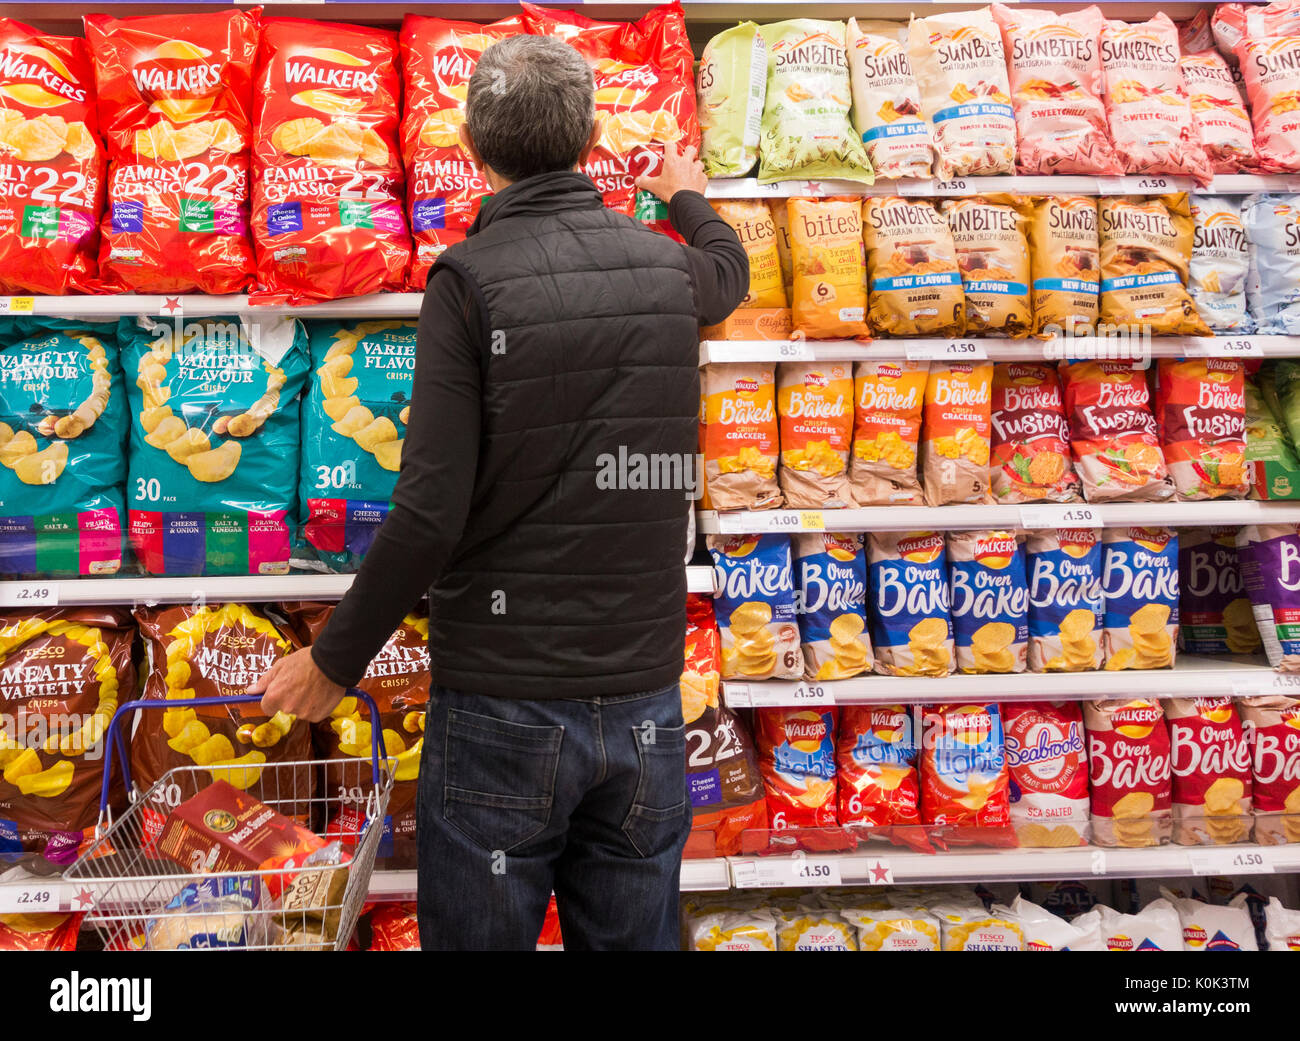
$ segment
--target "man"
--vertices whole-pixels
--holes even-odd
[[[679,459],[696,481],[698,326],[725,318],[747,292],[749,262],[735,235],[701,197],[706,181],[692,150],[669,149],[660,173],[637,183],[669,203],[669,217],[691,249],[605,209],[594,183],[579,171],[599,139],[591,71],[577,51],[553,38],[519,36],[486,49],[471,79],[461,142],[493,189],[465,241],[450,248],[433,268],[421,313],[411,415],[391,511],[331,622],[313,647],[280,660],[255,686],[265,711],[324,719],[424,592],[429,592],[432,681],[419,783],[419,919],[424,949],[527,949],[533,946],[554,888],[566,947],[576,949],[677,948],[678,867],[692,812],[685,792],[683,731],[678,682],[683,662],[686,538],[690,487],[647,489],[607,480],[609,460]]]

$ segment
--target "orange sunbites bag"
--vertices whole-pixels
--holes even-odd
[[[402,211],[405,183],[397,142],[400,89],[396,33],[373,28],[291,19],[270,19],[263,28],[256,73],[257,94],[253,164],[253,234],[257,246],[258,302],[304,303],[403,288],[412,246]]]
[[[94,61],[99,118],[110,159],[99,262],[101,278],[116,289],[141,293],[236,293],[248,286],[253,270],[247,211],[253,73],[260,9],[118,19],[100,14],[85,16],[86,36]]]
[[[105,152],[99,136],[91,59],[82,39],[46,35],[19,22],[0,18],[0,154],[5,155],[0,167],[0,293],[29,292],[54,295],[95,289],[97,224],[102,206]]]

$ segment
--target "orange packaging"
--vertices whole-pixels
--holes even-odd
[[[735,231],[748,255],[750,270],[750,283],[748,291],[739,308],[778,308],[787,306],[777,242],[777,235],[770,208],[762,200],[719,200],[711,203],[712,207]]]
[[[776,241],[784,289],[788,300],[793,300],[793,267],[789,226],[789,212],[786,198],[772,200],[768,203],[776,233]]]
[[[920,756],[922,819],[928,825],[959,825],[1006,828],[1010,826],[1009,783],[1001,718],[997,704],[932,705],[922,710],[922,746]]]
[[[992,428],[990,480],[994,497],[1000,505],[1042,501],[1060,502],[1079,501],[1082,492],[1070,460],[1069,434],[1058,375],[1051,363],[1029,362],[1008,362],[994,365],[991,418]]]
[[[1243,362],[1231,359],[1159,359],[1156,414],[1166,464],[1180,499],[1246,498],[1250,486],[1245,467],[1245,394]]]
[[[840,708],[836,748],[840,823],[844,825],[890,826],[920,824],[919,785],[916,762],[917,753],[913,707],[905,705],[853,705]]]
[[[54,295],[95,291],[97,224],[103,204],[105,149],[100,141],[91,58],[83,39],[48,35],[16,21],[0,18],[0,152],[5,155],[0,167],[0,294],[31,293]]]
[[[252,122],[252,76],[257,47],[260,7],[246,11],[192,12],[118,19],[101,13],[84,16],[86,38],[94,61],[100,123],[111,161],[101,231],[100,276],[116,290],[150,294],[194,292],[215,295],[241,292],[250,283],[254,265],[248,230],[249,156]]]
[[[931,366],[925,396],[923,438],[921,449],[926,505],[937,506],[952,503],[980,503],[987,500],[991,426],[992,363],[975,364],[961,362]]]
[[[844,338],[865,337],[870,334],[866,322],[865,251],[862,237],[861,202],[848,196],[823,199],[793,198],[786,200],[793,272],[792,310],[795,329],[810,338]]]
[[[922,505],[922,496],[917,474],[917,453],[929,363],[909,361],[855,362],[855,415],[850,473],[855,501],[862,506],[887,505]]]
[[[702,340],[736,340],[743,341],[756,340],[777,341],[790,339],[793,329],[791,312],[788,307],[773,308],[749,308],[736,310],[719,324],[702,328],[700,334]]]
[[[775,831],[797,828],[828,828],[837,826],[836,798],[837,790],[835,745],[836,709],[763,708],[755,712],[760,767],[766,790],[770,828]]]
[[[397,36],[388,30],[277,17],[263,23],[256,75],[256,137],[253,155],[252,227],[257,249],[259,291],[249,296],[261,303],[304,303],[403,288],[412,245],[402,210],[406,181],[398,147],[398,116],[401,86],[397,65]]]
[[[735,363],[707,365],[705,369],[703,398],[705,474],[710,501],[715,509],[763,509],[779,507],[782,501],[776,478],[778,450],[778,427],[773,365]]]
[[[853,505],[847,468],[854,422],[854,386],[850,362],[826,363],[787,363],[779,365],[777,403],[781,465],[778,475],[781,490],[790,508],[841,508]]]

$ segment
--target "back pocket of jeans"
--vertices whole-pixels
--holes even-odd
[[[452,708],[448,712],[443,813],[445,820],[487,851],[510,851],[544,831],[550,821],[564,727],[560,726],[535,726],[516,723]]]
[[[657,727],[648,732],[640,725],[631,728],[638,755],[640,772],[637,790],[623,829],[625,835],[642,857],[654,856],[672,845],[685,830],[689,811],[685,788],[685,727]]]

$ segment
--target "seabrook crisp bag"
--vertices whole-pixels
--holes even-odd
[[[1107,671],[1173,667],[1179,628],[1178,536],[1172,529],[1159,527],[1111,527],[1103,532],[1103,573],[1102,582],[1105,611],[1103,642]]]
[[[1149,902],[1139,913],[1123,914],[1103,905],[1098,907],[1101,922],[1102,940],[1106,951],[1184,951],[1181,921],[1173,905],[1165,898]]]
[[[865,318],[866,303],[865,270],[861,205],[856,198],[835,197],[825,199],[791,198],[786,201],[793,270],[792,314],[795,330],[810,338],[843,338],[864,337],[869,334]]]
[[[954,644],[949,610],[950,592],[943,533],[938,532],[868,533],[869,596],[872,642],[876,658],[876,672],[888,675],[913,676],[917,675],[946,676],[954,671]]]
[[[871,330],[881,336],[960,336],[965,330],[965,301],[957,255],[948,223],[930,200],[885,196],[868,198],[862,202],[863,237],[867,253],[868,317]]]
[[[1010,825],[1009,778],[1005,753],[1003,726],[999,708],[996,704],[932,705],[922,710],[922,746],[920,758],[922,817],[924,824],[1006,828]]]
[[[1300,672],[1300,526],[1292,524],[1242,526],[1237,535],[1237,545],[1243,583],[1252,603],[1254,615],[1269,663],[1275,670],[1285,673]]]
[[[776,475],[778,452],[778,426],[774,370],[772,365],[728,363],[707,365],[702,374],[701,416],[704,427],[705,473],[709,497],[715,510],[778,508],[782,502]]]
[[[766,91],[767,73],[766,41],[758,25],[748,21],[724,31],[711,39],[702,52],[696,78],[696,88],[701,139],[700,158],[708,177],[742,177],[750,173],[756,163]]]
[[[1234,174],[1253,171],[1260,164],[1255,149],[1251,118],[1243,92],[1224,57],[1212,47],[1190,53],[1185,48],[1179,59],[1179,65],[1188,89],[1193,117],[1207,157],[1215,174]]]
[[[831,828],[837,825],[836,808],[837,781],[835,747],[836,709],[761,708],[755,712],[760,767],[765,785],[770,829],[777,831],[798,828]]]
[[[987,8],[912,19],[909,26],[908,54],[920,88],[922,115],[932,124],[936,157],[935,176],[942,181],[959,177],[1015,173],[1016,131],[1002,37]]]
[[[853,705],[840,708],[836,750],[839,793],[839,823],[846,826],[883,827],[920,824],[916,734],[913,706],[903,705]]]
[[[1026,537],[1028,600],[1028,666],[1032,672],[1086,671],[1100,668],[1103,660],[1101,644],[1105,610],[1102,589],[1102,541],[1096,528],[1032,530]]]
[[[1088,759],[1082,710],[1078,702],[1043,702],[1013,702],[1002,706],[1006,756],[1009,775],[1010,817],[1021,847],[1064,847],[1086,845],[1090,836],[1088,774]]]
[[[944,200],[942,207],[952,233],[965,296],[966,332],[971,335],[989,333],[1017,338],[1027,336],[1033,328],[1030,300],[1030,254],[1025,232],[1027,206],[1015,197],[1003,194]]]
[[[1252,826],[1252,759],[1248,733],[1243,727],[1234,699],[1228,696],[1167,699],[1163,706],[1170,733],[1174,842],[1183,845],[1228,844],[1248,840]]]
[[[84,16],[86,39],[94,61],[99,121],[111,159],[101,231],[99,274],[113,289],[138,293],[202,293],[216,295],[240,292],[250,283],[254,267],[248,227],[249,156],[253,119],[253,68],[258,44],[260,7],[249,11],[189,12],[118,19],[101,13]]]
[[[722,642],[722,678],[739,680],[801,679],[804,671],[798,622],[798,599],[795,588],[789,536],[779,534],[753,536],[708,536],[708,547],[713,558],[718,592],[715,603]]]
[[[776,231],[769,206],[761,200],[716,200],[711,203],[714,209],[736,232],[748,255],[750,270],[749,290],[739,306],[743,308],[774,308],[787,307],[788,303],[784,287],[776,238]]]
[[[10,19],[0,18],[0,118],[0,227],[0,293],[60,294],[95,291],[97,227],[103,203],[105,159],[96,110],[93,68],[84,39],[53,36]]]
[[[1088,743],[1093,841],[1098,846],[1144,847],[1159,845],[1169,840],[1172,798],[1169,732],[1160,703],[1151,699],[1116,699],[1085,702],[1083,707]]]
[[[951,503],[979,503],[988,501],[993,363],[934,363],[930,368],[926,390],[921,458],[925,501],[930,507]]]
[[[854,420],[854,386],[851,365],[847,362],[817,363],[783,363],[777,367],[777,409],[779,422],[780,466],[777,479],[787,504],[791,508],[840,508],[851,506],[854,501],[848,478],[848,464]]]
[[[992,386],[990,483],[994,499],[1000,504],[1080,501],[1082,488],[1070,460],[1069,433],[1058,374],[1050,363],[1030,362],[995,363]]]
[[[1006,54],[1018,137],[1017,172],[1028,175],[1075,174],[1117,175],[1124,172],[1111,145],[1102,95],[1102,68],[1099,45],[1104,20],[1099,8],[1094,6],[1070,13],[1012,8],[993,3],[990,11],[1001,29]]]
[[[919,505],[923,502],[917,474],[917,453],[929,363],[909,361],[859,361],[854,364],[855,396],[853,443],[849,469],[854,500],[861,506],[888,505]]]
[[[1281,19],[1262,18],[1264,11],[1253,11],[1246,17],[1245,31],[1234,50],[1249,100],[1253,123],[1255,145],[1262,172],[1300,172],[1300,128],[1295,113],[1300,110],[1300,87],[1295,79],[1300,46],[1300,22],[1292,20],[1288,28]]]
[[[863,21],[849,18],[846,38],[853,99],[853,123],[865,146],[869,160],[878,178],[930,178],[932,160],[931,127],[921,116],[919,89],[906,50],[908,27],[902,23]]]
[[[1047,196],[1031,200],[1028,236],[1031,258],[1031,299],[1036,335],[1043,337],[1086,334],[1094,328],[1098,320],[1100,266],[1097,199],[1083,196]]]
[[[1202,320],[1216,333],[1250,333],[1255,324],[1247,309],[1246,285],[1249,273],[1249,249],[1239,201],[1229,196],[1192,196],[1191,211],[1195,226],[1189,273],[1189,290]]]
[[[1236,527],[1199,527],[1186,529],[1179,534],[1180,648],[1190,653],[1207,655],[1254,654],[1260,652],[1261,640],[1241,574],[1236,546]]]
[[[1070,430],[1070,444],[1076,471],[1082,479],[1085,498],[1090,502],[1125,501],[1159,501],[1170,498],[1174,493],[1157,436],[1157,424],[1150,408],[1150,396],[1144,372],[1125,361],[1091,361],[1087,362],[1061,362],[1059,367]]]
[[[1239,703],[1242,722],[1248,734],[1252,757],[1252,788],[1256,841],[1262,844],[1300,843],[1300,700],[1276,694],[1243,698]]]
[[[840,910],[841,917],[856,929],[857,947],[858,951],[938,951],[940,947],[940,921],[923,908],[883,909],[852,907]]]
[[[1242,204],[1242,219],[1249,247],[1246,289],[1249,311],[1254,320],[1256,333],[1275,335],[1300,335],[1300,194],[1260,194],[1247,197]]]
[[[796,534],[791,539],[799,590],[799,619],[806,680],[839,680],[871,672],[874,664],[867,628],[866,600],[866,558],[861,534],[840,534],[818,532]]]
[[[1161,358],[1158,363],[1156,413],[1160,437],[1168,470],[1180,499],[1191,500],[1245,498],[1250,488],[1244,466],[1245,432],[1244,364],[1239,360],[1214,358],[1181,360]]]
[[[954,531],[947,536],[951,597],[950,607],[958,671],[965,673],[1008,673],[1025,671],[1028,633],[1027,613],[1028,601],[1024,553],[1015,532],[1008,530]]]

